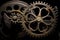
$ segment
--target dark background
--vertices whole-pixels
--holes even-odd
[[[40,0],[41,1],[43,1],[52,5],[53,6],[57,6],[58,8],[58,19],[57,17],[58,21],[58,22],[54,33],[47,37],[41,38],[40,39],[36,38],[37,39],[33,38],[28,37],[30,36],[27,37],[27,36],[23,38],[20,39],[27,40],[60,40],[59,37],[60,39],[59,35],[60,31],[60,25],[59,27],[60,21],[59,22],[60,18],[59,20],[60,15],[59,17],[60,13],[59,15],[60,11],[60,0]],[[26,2],[29,4],[35,1],[39,1],[39,0],[20,0]],[[10,0],[0,0],[0,6],[9,1],[12,1]],[[12,39],[14,40],[14,38]]]

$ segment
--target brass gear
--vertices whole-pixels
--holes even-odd
[[[40,2],[40,1],[37,2],[37,1],[36,2],[33,2],[33,4],[30,5],[30,7],[27,10],[25,14],[26,20],[23,27],[27,34],[30,35],[31,37],[38,37],[39,38],[39,37],[48,36],[48,34],[50,34],[55,27],[56,23],[58,23],[56,21],[57,18],[56,17],[57,17],[57,12],[56,11],[57,9],[55,10],[55,8],[52,8],[52,6],[49,5],[46,3],[45,2]],[[41,11],[44,9],[47,11],[47,14],[45,16],[41,16],[41,14],[43,14]],[[42,30],[39,27],[41,27],[40,23],[42,23],[46,25],[46,28]],[[39,9],[39,13],[34,14],[35,12],[34,9],[37,8]],[[35,29],[33,29],[34,26],[33,27],[30,26],[31,24],[36,26]],[[33,24],[33,21],[35,23],[37,21],[37,27],[36,24]],[[48,21],[47,19],[50,18]],[[46,21],[45,18],[47,18]],[[38,14],[37,16],[36,14]],[[37,32],[38,30],[39,32]],[[44,28],[45,26],[43,27]],[[54,15],[52,16],[52,15]],[[42,26],[44,26],[42,25]],[[45,13],[45,12],[44,12]],[[52,14],[52,15],[51,14]],[[47,17],[48,17],[48,18]]]
[[[2,6],[1,11],[3,10],[3,11],[5,11],[5,14],[9,19],[11,19],[12,22],[15,22],[16,24],[17,20],[15,21],[13,19],[18,19],[16,18],[17,16],[16,16],[17,14],[20,14],[20,16],[24,14],[22,11],[24,11],[26,7],[26,9],[28,4],[24,2],[21,1],[12,1],[12,2],[10,1],[9,3],[7,3],[6,4]],[[6,12],[10,13],[10,15],[7,15]],[[17,12],[16,14],[15,12]],[[21,6],[19,7],[19,6]],[[11,16],[9,17],[9,16]],[[12,17],[10,18],[10,17]],[[13,4],[14,4],[14,5]],[[15,6],[15,7],[14,7]],[[10,9],[9,9],[10,8]],[[15,14],[15,15],[14,15]],[[12,16],[11,15],[12,15]],[[13,17],[14,16],[14,17]]]
[[[24,21],[23,17],[23,13],[18,10],[13,10],[11,13],[9,20],[10,20],[14,23],[20,23],[21,21],[21,23]]]
[[[4,18],[4,22],[7,27],[10,28],[11,28],[11,22],[16,23],[14,24],[18,23],[22,23],[21,24],[19,24],[23,26],[24,18],[23,19],[24,15],[23,17],[24,13],[23,10],[24,12],[25,8],[27,8],[28,4],[22,1],[10,1],[6,3],[0,7],[0,15]],[[4,33],[2,30],[4,27],[2,26],[0,27],[1,29],[0,30],[1,34],[5,37],[8,37],[9,35]],[[22,31],[18,33],[18,35],[20,38],[24,36],[22,35],[26,35],[24,33],[26,32]],[[3,13],[3,17],[2,15]],[[2,19],[2,18],[1,17],[1,19]],[[20,27],[21,27],[21,26],[20,25]]]

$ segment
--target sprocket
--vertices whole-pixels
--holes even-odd
[[[27,10],[25,14],[26,20],[24,24],[26,25],[23,26],[24,30],[28,33],[27,34],[33,37],[41,37],[46,36],[51,33],[53,29],[54,29],[57,22],[56,21],[57,17],[56,19],[57,15],[57,13],[54,7],[53,9],[52,6],[48,5],[47,3],[38,1],[39,2],[35,1],[37,2],[33,2],[33,4],[31,4],[29,8]]]

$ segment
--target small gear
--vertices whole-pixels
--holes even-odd
[[[35,4],[33,1],[33,5],[32,3],[29,8],[27,10],[25,15],[26,19],[26,20],[24,24],[26,25],[23,26],[24,30],[28,33],[27,34],[33,37],[39,37],[37,38],[41,37],[46,36],[51,33],[53,29],[54,29],[57,22],[56,21],[57,17],[56,19],[57,15],[56,17],[57,13],[56,10],[58,9],[54,10],[56,9],[51,7],[53,6],[48,5],[47,3],[38,1],[38,3],[36,0]]]
[[[25,35],[24,32],[22,30],[20,30],[23,25],[23,23],[24,21],[23,21],[24,19],[23,18],[24,16],[23,15],[24,15],[23,11],[25,10],[25,8],[27,8],[28,4],[22,1],[10,1],[6,3],[0,7],[0,14],[2,17],[1,19],[2,22],[1,23],[3,25],[0,28],[2,29],[0,29],[0,32],[4,37],[8,37],[9,36],[9,33],[7,32],[7,29],[9,30],[10,28],[13,28],[11,27],[12,25],[11,24],[17,24],[17,23],[20,24],[19,27],[17,30],[19,29],[20,30],[18,34],[19,37],[24,37],[22,35]],[[5,23],[6,27],[4,26],[3,22]],[[3,29],[5,27],[5,30]],[[8,28],[6,29],[6,27]],[[6,30],[6,32],[5,31]],[[3,21],[2,20],[3,20]],[[22,25],[22,26],[21,26]],[[3,30],[4,30],[4,31]],[[21,31],[21,32],[20,31]],[[6,33],[7,32],[7,33]],[[8,33],[8,34],[7,34]]]
[[[22,23],[24,19],[23,20],[23,16],[22,12],[19,11],[19,10],[15,10],[11,12],[10,19],[8,20],[10,20],[14,23],[20,23],[21,22]]]
[[[1,9],[2,12],[2,10],[5,10],[3,11],[7,18],[8,17],[11,21],[15,23],[18,22],[18,20],[20,20],[21,18],[17,17],[17,16],[20,16],[24,14],[22,11],[22,9],[24,12],[25,8],[27,8],[27,3],[21,1],[19,2],[18,0],[17,2],[13,2],[11,3],[9,2],[8,4],[1,6],[4,7]],[[19,7],[19,6],[21,6]],[[3,9],[3,8],[5,8]],[[17,2],[18,2],[18,3]],[[14,4],[14,5],[13,5]],[[18,18],[18,19],[17,18]]]

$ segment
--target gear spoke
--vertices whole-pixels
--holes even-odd
[[[49,14],[49,12],[46,16],[42,17],[43,19],[47,17]]]
[[[31,24],[33,22],[37,20],[35,18],[33,21],[30,21]]]
[[[47,23],[43,21],[43,23],[47,25],[51,25],[51,23]],[[44,20],[47,21],[49,22],[49,20]]]
[[[53,19],[50,15],[49,17],[51,17],[51,19],[49,20],[45,19],[47,20],[43,20],[43,24],[44,23],[47,25],[51,25],[53,21]]]
[[[34,14],[31,10],[31,14],[35,17],[38,17]]]
[[[38,16],[42,17],[41,16],[41,9],[39,7],[39,12]]]
[[[38,22],[37,28],[38,32],[40,30],[39,27],[40,22]]]

